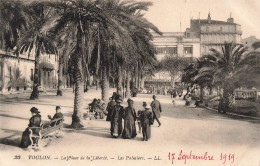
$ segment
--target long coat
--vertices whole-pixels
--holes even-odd
[[[141,112],[141,117],[140,115],[142,129],[143,137],[144,140],[147,140],[151,138],[151,127],[150,127],[153,123],[153,114],[152,112],[148,110],[145,110]]]
[[[111,113],[113,108],[116,104],[116,102],[114,101],[110,101],[107,106],[106,110],[107,112],[107,116],[106,121],[111,121]]]
[[[122,131],[122,121],[124,110],[123,106],[119,105],[115,105],[112,110],[111,115],[111,130],[110,128],[111,134],[112,136],[117,137],[121,135]]]
[[[124,110],[123,118],[124,120],[124,128],[122,136],[124,138],[133,138],[137,135],[136,130],[135,122],[136,120],[136,114],[135,109],[129,108],[131,107],[126,107]]]
[[[154,117],[157,116],[155,117],[160,118],[161,115],[160,114],[162,111],[160,102],[158,100],[154,100],[151,104],[152,112],[153,110]]]
[[[32,144],[29,137],[30,133],[29,129],[27,127],[26,130],[23,132],[21,141],[20,145],[22,148],[26,148],[30,145]],[[40,127],[41,121],[41,115],[39,114],[32,116],[29,121],[28,127]],[[35,129],[31,131],[34,133],[32,134],[39,134],[40,129],[39,131],[39,129]]]

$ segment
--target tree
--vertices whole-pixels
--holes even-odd
[[[165,71],[168,72],[171,77],[172,87],[174,88],[175,85],[175,81],[177,76],[181,76],[184,70],[189,64],[191,60],[189,59],[191,58],[179,57],[175,57],[170,55],[166,55],[162,60],[160,63],[161,69],[161,71]]]
[[[223,99],[221,103],[223,109],[223,113],[225,113],[232,110],[235,103],[235,99],[234,92],[236,88],[242,87],[255,86],[259,85],[258,79],[254,79],[259,77],[259,67],[258,65],[260,61],[260,53],[255,51],[247,51],[247,48],[242,45],[231,43],[226,43],[222,46],[222,50],[218,51],[211,48],[212,54],[206,55],[200,60],[196,69],[197,70],[193,80],[196,84],[206,83],[210,86],[219,86],[224,90],[222,95]]]
[[[0,48],[7,49],[13,49],[16,45],[20,35],[21,31],[27,27],[27,17],[24,11],[25,5],[22,1],[0,1],[0,41],[1,45]]]
[[[19,57],[19,53],[28,51],[28,57],[35,48],[35,66],[34,75],[33,90],[31,94],[30,99],[38,99],[39,95],[39,91],[38,88],[40,84],[39,76],[40,68],[39,61],[40,63],[40,57],[42,53],[55,53],[55,48],[51,39],[53,37],[52,36],[49,32],[53,23],[53,19],[54,21],[57,13],[48,6],[45,5],[45,2],[33,2],[28,4],[23,9],[26,15],[27,23],[27,24],[26,28],[22,29],[19,36],[19,39],[16,46],[17,47],[16,52],[16,53]]]

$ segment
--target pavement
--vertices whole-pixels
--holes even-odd
[[[39,100],[29,100],[29,93],[0,96],[0,165],[84,165],[164,165],[182,165],[217,166],[221,165],[248,166],[260,166],[260,155],[260,127],[259,120],[235,118],[224,115],[203,108],[185,107],[183,99],[175,99],[174,105],[170,96],[166,96],[158,95],[157,97],[161,104],[163,110],[161,120],[162,126],[158,127],[156,121],[152,128],[152,138],[148,141],[142,141],[142,135],[138,134],[136,138],[127,140],[121,138],[115,139],[110,137],[110,123],[100,119],[84,120],[84,124],[85,128],[81,130],[74,130],[69,127],[73,110],[73,99],[74,95],[70,89],[64,90],[63,97],[55,96],[55,92],[48,92],[41,95]],[[57,138],[51,137],[43,141],[49,144],[37,151],[30,149],[25,150],[18,147],[19,145],[22,133],[27,126],[30,116],[30,108],[34,106],[40,109],[43,121],[48,121],[47,115],[54,115],[56,105],[60,105],[65,118],[63,133],[63,138]],[[142,101],[150,102],[152,101],[152,94],[138,94],[138,96],[133,98],[136,111],[142,108]],[[101,91],[91,90],[84,95],[84,107],[86,108],[93,98],[100,98]],[[125,99],[123,106],[127,104]],[[112,95],[113,90],[109,91]]]

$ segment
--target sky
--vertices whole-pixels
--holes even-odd
[[[235,23],[240,24],[242,31],[242,38],[246,38],[250,36],[255,36],[260,40],[260,0],[137,0],[140,1],[148,1],[154,3],[145,14],[145,17],[151,22],[158,27],[160,31],[165,32],[176,32],[183,31],[190,26],[190,18],[198,19],[200,14],[200,19],[206,19],[210,11],[212,21],[214,20],[226,21],[231,15],[234,19]],[[181,26],[179,25],[181,21]]]

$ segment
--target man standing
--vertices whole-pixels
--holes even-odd
[[[153,100],[155,101],[152,101],[151,105],[153,113],[154,120],[155,118],[159,125],[158,127],[162,126],[161,125],[161,124],[160,120],[159,122],[160,114],[162,111],[160,102],[157,100],[156,101],[156,97],[157,96],[153,95]]]

